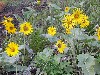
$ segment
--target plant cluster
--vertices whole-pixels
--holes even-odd
[[[95,75],[99,75],[100,74],[99,69],[100,71],[100,28],[98,24],[98,26],[94,26],[94,33],[91,33],[91,26],[93,22],[92,22],[90,14],[88,16],[87,12],[82,9],[82,7],[76,6],[70,7],[72,6],[64,6],[64,8],[59,6],[58,7],[59,3],[58,1],[58,5],[54,4],[53,5],[53,1],[50,3],[45,1],[37,0],[38,1],[33,1],[33,5],[31,8],[30,6],[25,8],[25,10],[22,10],[22,16],[17,15],[19,14],[14,14],[14,18],[10,17],[6,17],[5,15],[1,23],[4,28],[6,33],[6,37],[3,42],[3,45],[0,51],[0,63],[4,62],[1,66],[2,70],[9,72],[10,72],[14,71],[16,75],[18,74],[21,75],[26,75],[26,74],[30,75],[34,74],[35,75]],[[19,23],[16,27],[15,24],[11,21],[15,20],[13,19],[16,18],[19,22]],[[82,1],[84,2],[80,5],[83,6],[83,4],[87,1]],[[37,9],[40,8],[41,10]],[[45,6],[44,7],[44,8],[41,7]],[[3,73],[2,73],[0,74],[5,74]]]

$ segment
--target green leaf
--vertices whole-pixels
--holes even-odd
[[[55,36],[52,36],[48,34],[42,34],[42,36],[45,36],[43,37],[48,38],[48,40],[52,43],[58,40],[59,39]]]
[[[60,7],[55,4],[51,4],[51,3],[48,5],[56,9],[62,9]]]
[[[75,29],[71,30],[72,34],[74,38],[75,39],[82,40],[86,39],[86,35],[82,32],[86,30],[78,28],[73,28]]]
[[[94,71],[95,69],[96,74],[100,74],[100,63],[97,63],[97,61],[94,67]]]
[[[88,54],[79,54],[77,57],[77,58],[79,62],[78,63],[78,67],[81,67],[82,69],[82,73],[83,71],[84,75],[95,75],[94,67],[95,63],[95,58],[92,56]]]
[[[61,57],[60,57],[57,55],[55,55],[54,58],[54,62],[55,64],[59,64],[60,62]]]
[[[9,57],[4,51],[2,54],[2,58],[0,59],[4,59],[2,61],[10,63],[14,63],[14,62],[19,60],[19,58],[20,52],[16,57],[12,56],[14,57]]]
[[[82,67],[82,73],[84,73],[84,75],[95,75],[94,68],[93,66],[87,68],[87,66],[83,66],[85,67]]]
[[[100,47],[100,43],[99,45],[98,41],[92,41],[87,43],[92,46]]]
[[[77,56],[78,62],[79,60],[78,66],[81,67],[85,66],[86,65],[88,67],[92,67],[90,66],[95,65],[95,58],[92,56],[88,54],[80,54]]]
[[[16,71],[16,64],[14,64],[10,66],[5,66],[6,71],[11,72],[12,71]],[[17,71],[21,71],[26,69],[28,67],[26,66],[17,65]]]
[[[23,22],[25,21],[17,14],[13,14],[18,21],[22,23]]]
[[[34,11],[26,11],[22,10],[23,15],[24,19],[24,21],[30,21],[32,23],[34,22],[32,21],[34,18]]]

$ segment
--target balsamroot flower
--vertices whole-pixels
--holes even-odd
[[[56,33],[56,28],[52,26],[48,28],[47,31],[49,35],[54,36]]]
[[[65,7],[65,12],[68,12],[70,8],[69,7]]]
[[[96,34],[98,38],[99,41],[100,39],[100,27],[96,30],[97,32],[97,34]]]
[[[14,43],[15,42],[10,42],[6,48],[5,51],[6,49],[5,53],[6,52],[8,56],[15,56],[19,53],[18,46],[19,48],[18,44]]]
[[[71,28],[72,30],[75,25],[76,24],[75,21],[74,21],[72,16],[70,15],[65,15],[64,19],[62,21],[62,25],[66,30],[67,35],[68,34],[71,34]]]
[[[33,32],[33,28],[31,24],[28,22],[26,22],[20,25],[20,32],[24,33],[24,35],[28,35],[32,33]]]
[[[83,11],[80,10],[80,8],[75,8],[77,9],[73,10],[73,12],[72,16],[74,21],[78,24],[80,24],[81,18],[83,14]]]
[[[65,43],[60,40],[58,40],[56,44],[57,48],[58,48],[58,52],[61,53],[63,53],[65,48],[67,47]]]
[[[13,21],[13,18],[12,17],[8,17],[8,18],[4,16],[4,18],[5,20],[1,22],[2,24],[6,26],[7,25],[9,25],[7,24]]]
[[[8,22],[5,27],[5,29],[6,29],[8,33],[13,34],[15,33],[17,29],[13,26],[15,25],[10,22]]]
[[[80,26],[81,28],[85,28],[85,27],[89,26],[90,22],[88,20],[88,16],[84,15],[81,16]]]

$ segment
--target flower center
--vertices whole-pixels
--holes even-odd
[[[85,23],[85,20],[83,20],[83,23]]]
[[[28,27],[26,26],[23,27],[24,31],[28,31]]]
[[[11,50],[11,52],[15,52],[15,48],[12,47]]]
[[[68,11],[68,8],[66,6],[65,10]]]
[[[51,29],[51,32],[55,31],[53,30],[55,29]]]
[[[61,48],[61,44],[58,44],[58,48]]]
[[[75,14],[74,17],[77,18],[79,17],[79,14]]]
[[[13,30],[14,27],[10,27],[10,30]]]

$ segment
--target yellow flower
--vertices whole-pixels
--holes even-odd
[[[8,56],[16,56],[19,52],[18,48],[18,44],[14,43],[15,42],[10,42],[6,48],[5,49],[6,51],[4,52],[6,52]]]
[[[71,34],[71,29],[67,28],[66,29],[66,34]]]
[[[88,18],[88,16],[84,14],[82,14],[81,17],[81,19],[83,19],[87,20]]]
[[[56,28],[52,26],[48,28],[47,31],[49,35],[54,36],[56,33]]]
[[[73,19],[73,21],[74,19],[76,23],[79,24],[80,24],[80,21],[83,14],[83,11],[80,10],[80,8],[76,8],[76,10],[74,10],[72,15]]]
[[[10,22],[8,22],[5,27],[5,29],[6,29],[8,33],[14,34],[16,32],[16,28],[13,26],[15,25]]]
[[[37,4],[40,4],[41,2],[41,0],[37,0]]]
[[[65,43],[60,40],[58,40],[56,44],[57,48],[58,48],[58,52],[61,53],[63,53],[65,48],[67,47]]]
[[[62,21],[62,25],[66,30],[66,34],[71,34],[71,29],[73,29],[76,24],[74,20],[73,21],[73,17],[69,14],[68,15],[64,15],[64,19]]]
[[[70,15],[65,15],[64,19],[62,21],[62,25],[64,28],[68,28],[72,29],[75,25],[76,24],[75,21],[74,21],[72,16]]]
[[[5,20],[1,22],[3,25],[7,25],[8,23],[13,21],[13,18],[9,17],[8,18],[4,16],[4,18]]]
[[[82,15],[80,21],[80,27],[83,28],[89,26],[88,16],[84,15]]]
[[[65,7],[65,12],[68,12],[70,8],[69,7]]]
[[[100,27],[95,31],[97,31],[97,35],[99,41],[100,39]]]
[[[26,22],[20,25],[20,32],[24,33],[24,35],[28,35],[32,33],[33,31],[32,25],[28,22]]]
[[[8,17],[8,18],[4,16],[4,19],[10,22],[14,20],[13,19],[12,17]]]
[[[83,28],[89,26],[89,21],[84,19],[83,19],[80,24],[80,27]]]

